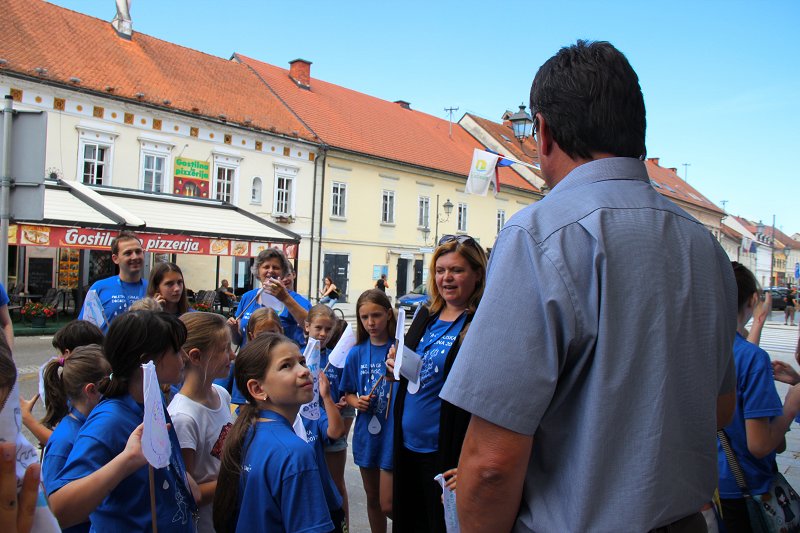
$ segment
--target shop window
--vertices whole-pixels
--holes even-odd
[[[331,212],[332,217],[344,218],[346,215],[346,184],[341,182],[333,182],[332,187]]]
[[[384,190],[382,194],[382,201],[381,222],[384,224],[394,224],[395,220],[394,212],[395,210],[395,191]]]

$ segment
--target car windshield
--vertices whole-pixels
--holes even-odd
[[[415,288],[410,292],[413,294],[426,294],[425,286],[426,285],[422,284]]]

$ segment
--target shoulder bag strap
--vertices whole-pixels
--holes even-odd
[[[726,457],[727,461],[738,487],[746,498],[750,496],[745,480],[744,476],[738,461],[733,451],[728,437],[724,430],[718,430],[717,435]]]

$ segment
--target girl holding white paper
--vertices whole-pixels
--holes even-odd
[[[442,533],[446,530],[441,496],[443,491],[433,477],[444,473],[450,488],[455,486],[455,471],[470,417],[468,413],[440,399],[439,395],[484,291],[487,260],[485,252],[473,238],[467,235],[443,235],[430,261],[428,287],[431,303],[419,309],[404,339],[406,348],[413,350],[423,359],[417,387],[410,387],[407,378],[401,378],[394,409],[395,422],[394,453],[393,530],[397,533],[425,531]],[[394,347],[387,362],[387,368],[394,370]]]
[[[283,335],[263,334],[250,341],[238,356],[235,368],[236,383],[241,395],[247,399],[226,440],[214,503],[213,517],[216,530],[221,533],[240,531],[302,531],[310,533],[328,533],[334,529],[327,506],[319,505],[325,498],[314,449],[296,434],[292,426],[301,406],[311,401],[314,396],[312,377],[296,344]]]
[[[305,324],[305,331],[309,339],[315,339],[319,342],[320,352],[320,365],[329,383],[329,396],[343,420],[345,433],[332,441],[326,441],[324,445],[325,457],[327,468],[342,498],[342,506],[346,520],[349,520],[349,513],[347,492],[345,480],[345,470],[347,454],[347,436],[352,425],[355,413],[343,400],[339,386],[343,370],[333,365],[328,363],[328,351],[329,340],[338,321],[331,308],[324,304],[317,304],[309,310]],[[305,349],[302,345],[301,351]]]
[[[198,533],[213,533],[212,509],[211,505],[216,487],[223,444],[232,422],[229,393],[221,386],[213,384],[213,379],[227,377],[234,355],[231,346],[230,332],[223,317],[214,313],[196,312],[183,315],[181,319],[187,330],[187,337],[183,347],[186,365],[182,387],[172,400],[168,408],[179,443],[187,471],[200,486]]]
[[[353,461],[359,466],[367,499],[367,508],[371,531],[375,533],[385,533],[387,528],[386,516],[392,517],[392,501],[393,465],[392,450],[394,421],[391,414],[391,400],[396,388],[395,383],[385,378],[385,364],[396,325],[391,303],[385,293],[377,289],[364,291],[357,301],[356,310],[358,318],[356,344],[347,356],[340,388],[345,392],[347,403],[358,411],[353,438]]]
[[[186,327],[175,316],[164,312],[133,311],[119,315],[108,330],[103,349],[112,371],[108,378],[100,383],[100,392],[106,397],[90,414],[81,429],[55,487],[49,487],[51,508],[63,527],[68,527],[91,519],[93,531],[146,531],[151,527],[151,509],[147,462],[142,452],[144,402],[142,363],[153,361],[160,385],[180,383],[183,366],[183,344],[186,339]],[[162,532],[188,533],[194,531],[195,500],[187,485],[185,466],[174,429],[168,431],[171,450],[168,467],[154,470],[154,495],[158,529]]]
[[[48,495],[51,491],[50,487],[57,486],[58,475],[66,462],[79,431],[89,415],[102,398],[97,385],[107,377],[111,370],[100,346],[96,344],[80,346],[66,356],[51,360],[44,369],[44,386],[47,402],[47,413],[43,421],[49,426],[55,428],[47,443],[45,450],[45,458],[42,464],[42,482]],[[64,528],[63,531],[73,533],[89,531],[90,525],[88,521],[73,527]]]

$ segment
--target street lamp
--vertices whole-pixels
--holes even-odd
[[[435,227],[434,247],[437,244],[439,232],[439,222],[443,223],[448,221],[453,209],[454,205],[448,198],[442,206],[444,213],[444,218],[440,217],[439,206],[440,197],[437,193],[436,198]],[[430,229],[427,225],[420,229],[425,241],[427,244],[427,239],[430,233]]]
[[[514,135],[520,143],[521,146],[525,139],[531,136],[533,125],[533,120],[529,113],[525,111],[526,107],[523,103],[519,107],[519,111],[513,114],[509,117],[509,121],[511,122]]]

